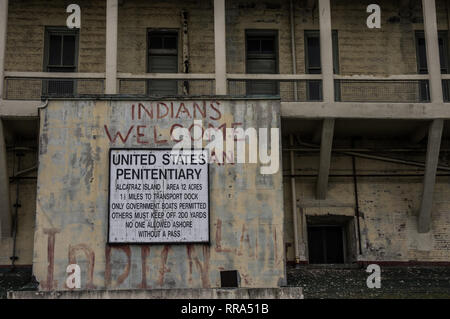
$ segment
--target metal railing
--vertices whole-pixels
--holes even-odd
[[[383,77],[360,75],[335,75],[335,101],[339,102],[410,103],[419,103],[430,102],[430,95],[428,75],[417,75],[395,75]],[[80,96],[101,95],[105,93],[105,73],[66,73],[44,72],[5,72],[3,99],[8,100],[37,100],[43,97],[50,97],[71,98]],[[283,102],[322,102],[322,74],[227,74],[227,81],[228,95],[234,97],[277,97]],[[137,74],[117,73],[118,94],[139,97],[145,96],[154,97],[191,97],[216,95],[215,74],[153,73]],[[450,75],[442,75],[444,102],[450,102]]]
[[[279,97],[282,102],[319,102],[323,100],[322,78],[321,74],[234,74],[227,74],[228,95],[235,97],[262,97],[266,96],[273,97]]]
[[[279,97],[282,102],[304,102],[308,101],[315,102],[319,102],[323,100],[322,85],[322,80],[240,80],[228,79],[228,95],[235,97],[263,97],[267,96],[272,97]]]
[[[119,82],[119,88],[118,93],[123,95],[136,96],[161,97],[189,97],[215,95],[215,81],[211,79],[126,79],[122,78],[118,80]]]
[[[60,98],[67,97],[67,98],[80,96],[104,94],[104,74],[100,73],[61,73],[39,72],[7,72],[4,81],[4,89],[3,96],[5,100],[38,100],[44,97],[56,97]]]
[[[355,79],[335,79],[335,100],[341,102],[367,102],[390,103],[422,103],[430,102],[430,94],[428,80],[381,80],[377,79],[373,80]]]

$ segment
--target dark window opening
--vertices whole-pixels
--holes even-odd
[[[320,31],[313,30],[315,31],[305,31],[305,52],[306,74],[322,74],[321,65],[320,42]],[[316,80],[309,80],[307,83],[307,101],[320,101],[323,99],[322,92],[322,81]],[[332,35],[333,59],[333,68],[334,74],[338,74],[339,72],[338,38],[338,34],[336,30],[333,30]],[[340,92],[339,83],[336,83],[336,92],[337,100],[339,100]]]
[[[178,73],[178,30],[150,30],[148,33],[148,53],[147,72],[152,73]],[[147,91],[148,95],[166,96],[177,95],[178,91],[177,80],[148,80]]]
[[[308,231],[309,264],[335,264],[344,263],[344,251],[343,228],[340,226],[309,226]]]
[[[278,74],[278,32],[273,30],[246,30],[246,72],[250,74]],[[257,80],[259,81],[247,81],[246,86],[247,95],[279,95],[279,87],[276,81]]]
[[[418,74],[428,74],[427,60],[426,43],[425,37],[423,31],[416,31],[416,46],[417,64],[417,68]],[[447,31],[439,31],[438,34],[439,51],[440,61],[441,74],[449,74],[448,57],[448,38]],[[421,101],[430,101],[428,81],[420,81],[419,86],[420,97]],[[443,92],[444,100],[448,101],[449,97],[449,89],[448,82],[444,80],[443,83]]]
[[[44,72],[77,72],[78,47],[78,30],[69,30],[66,28],[59,28],[47,27],[45,34],[45,39]],[[74,95],[76,83],[76,80],[45,80],[43,87],[43,95],[69,96]]]

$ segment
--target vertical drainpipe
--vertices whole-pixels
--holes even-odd
[[[299,246],[298,237],[298,223],[297,212],[296,197],[296,193],[295,176],[294,178],[295,172],[294,151],[290,150],[290,162],[291,182],[291,186],[292,208],[293,219],[294,237],[294,243],[295,259],[295,263],[297,266],[300,262]],[[294,135],[290,134],[290,143],[292,149],[293,147],[293,136]]]
[[[12,270],[14,271],[16,266],[15,267],[15,263],[18,258],[16,255],[17,234],[18,230],[18,220],[19,214],[18,216],[18,211],[21,206],[20,201],[20,178],[15,178],[16,188],[16,200],[14,205],[15,209],[13,221],[13,241],[12,256],[10,257],[11,261]],[[17,159],[17,173],[13,168],[13,176],[16,177],[18,171],[19,173],[21,169],[21,160],[24,155],[24,154],[17,150],[15,155]]]
[[[292,72],[293,74],[297,74],[296,67],[296,56],[295,35],[295,28],[294,11],[293,2],[294,1],[290,0],[290,19],[291,39],[291,46],[292,66]],[[297,84],[295,80],[293,84],[294,94],[294,101],[298,101],[298,95]]]
[[[4,134],[3,121],[0,116],[0,199],[0,238],[11,238],[11,232],[12,218],[10,208],[10,189],[7,159],[6,144],[6,140]]]
[[[356,165],[356,161],[355,156],[352,156],[352,169],[353,181],[354,189],[355,209],[355,213],[358,238],[358,249],[359,255],[362,255],[362,246],[360,222],[360,213],[359,202],[358,187],[357,174]],[[352,139],[352,148],[354,148],[355,147],[354,142]]]
[[[189,73],[189,55],[188,22],[188,14],[186,10],[182,10],[181,14],[182,24],[182,53],[183,69],[183,73]],[[188,95],[189,93],[189,81],[184,79],[183,84],[183,95]]]
[[[4,67],[6,47],[7,32],[8,10],[8,0],[0,0],[0,101],[4,100],[3,99],[4,71]]]
[[[447,18],[447,30],[449,30],[447,33],[448,41],[448,43],[450,43],[450,5],[449,1],[446,2]],[[445,87],[444,85],[443,89],[446,90],[448,86],[448,81],[445,81]],[[446,57],[449,58],[450,56]],[[447,54],[449,54],[448,51]],[[448,96],[447,98],[449,98]]]
[[[300,261],[298,230],[297,206],[296,193],[295,169],[295,162],[294,151],[290,151],[290,160],[291,182],[292,211],[293,218],[294,238],[295,264],[298,265]],[[291,42],[292,68],[292,73],[296,75],[296,64],[295,41],[295,26],[293,5],[293,1],[290,0],[289,4],[290,16]],[[294,82],[294,100],[297,101],[298,99],[298,94],[296,82]],[[290,138],[290,144],[293,148],[293,136],[291,133]]]

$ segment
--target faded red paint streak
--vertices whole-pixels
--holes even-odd
[[[216,228],[216,240],[215,251],[218,252],[231,252],[232,250],[233,249],[226,248],[222,248],[221,242],[222,230],[222,223],[221,219],[217,219]]]
[[[74,246],[70,245],[69,246],[68,256],[69,264],[75,264],[77,263],[76,258],[76,254],[78,251],[82,251],[85,255],[88,262],[88,276],[86,286],[87,289],[95,289],[96,287],[93,282],[94,273],[95,259],[95,254],[89,246],[85,244],[79,244]]]
[[[163,286],[165,273],[170,272],[170,268],[167,268],[166,265],[168,257],[169,251],[170,251],[170,247],[169,245],[165,245],[161,253],[161,264],[159,272],[159,277],[158,282],[159,286]]]
[[[128,245],[120,246],[108,246],[107,244],[105,251],[105,259],[106,263],[105,272],[105,285],[106,287],[110,287],[111,283],[111,276],[112,272],[111,267],[111,258],[112,248],[121,250],[126,254],[127,258],[127,264],[124,271],[117,279],[116,287],[117,286],[118,286],[124,282],[124,281],[128,276],[130,271],[131,265],[131,250],[129,246]]]
[[[193,263],[192,258],[192,251],[194,247],[192,245],[188,245],[186,246],[188,261],[189,270],[188,273],[188,282],[191,283],[192,281],[192,267]]]
[[[255,258],[258,259],[258,229],[256,229],[255,234]]]
[[[142,280],[140,285],[139,288],[145,289],[150,288],[152,288],[147,285],[147,257],[149,256],[150,252],[150,247],[148,246],[141,246],[141,258],[142,276]]]
[[[274,248],[275,260],[275,264],[277,264],[278,259],[277,244],[277,237],[276,228],[274,228]]]
[[[248,285],[246,286],[250,285],[251,280],[249,279],[249,275],[247,274],[241,273],[241,277],[243,278],[245,285]]]
[[[203,263],[201,263],[197,255],[194,259],[200,273],[200,275],[202,283],[202,287],[204,288],[208,288],[212,285],[210,285],[209,274],[210,252],[210,248],[207,246],[202,246],[203,256]],[[194,246],[193,249],[194,251]]]
[[[48,228],[50,229],[45,229],[44,228],[43,233],[48,235],[47,254],[48,265],[47,270],[47,277],[46,282],[42,283],[41,285],[44,290],[53,290],[57,285],[57,281],[54,281],[54,258],[55,244],[55,240],[56,234],[60,232],[60,230],[56,228]]]
[[[249,257],[252,257],[253,255],[252,248],[250,242],[249,234],[246,227],[246,226],[245,222],[242,227],[242,230],[240,240],[240,246],[238,254],[238,256],[241,256],[243,254],[244,242],[247,242],[248,248],[248,253]]]

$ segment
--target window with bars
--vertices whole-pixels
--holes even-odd
[[[246,30],[246,73],[253,74],[274,74],[278,73],[278,32],[275,30]],[[246,88],[246,95],[279,95],[279,89],[277,81],[258,80],[256,81],[247,81]]]
[[[321,65],[320,42],[320,31],[316,30],[307,30],[305,33],[305,54],[306,74],[322,74]],[[322,100],[322,82],[318,80],[309,80],[307,83],[307,100],[312,101],[318,101]],[[334,74],[339,74],[338,34],[336,30],[333,30],[332,35],[333,61]],[[339,97],[339,85],[336,85],[336,93]]]
[[[178,73],[178,31],[172,29],[170,30],[148,30],[148,54],[147,71],[150,73]],[[167,96],[168,95],[177,95],[178,91],[177,80],[150,80],[148,82],[147,91],[149,95]]]
[[[417,66],[417,72],[420,74],[428,74],[427,60],[426,43],[424,33],[424,31],[416,31],[416,44]],[[448,35],[447,31],[439,31],[438,34],[439,51],[441,74],[449,74],[448,55]],[[428,83],[425,79],[424,81],[420,81],[420,99],[423,101],[429,101],[429,92]],[[443,90],[444,100],[449,101],[449,88],[448,81],[443,81]]]
[[[44,72],[77,72],[78,54],[78,41],[79,35],[78,30],[70,30],[66,28],[61,28],[47,27],[45,31],[45,37]],[[73,80],[47,80],[44,86],[44,95],[70,96],[74,95],[76,82]]]

